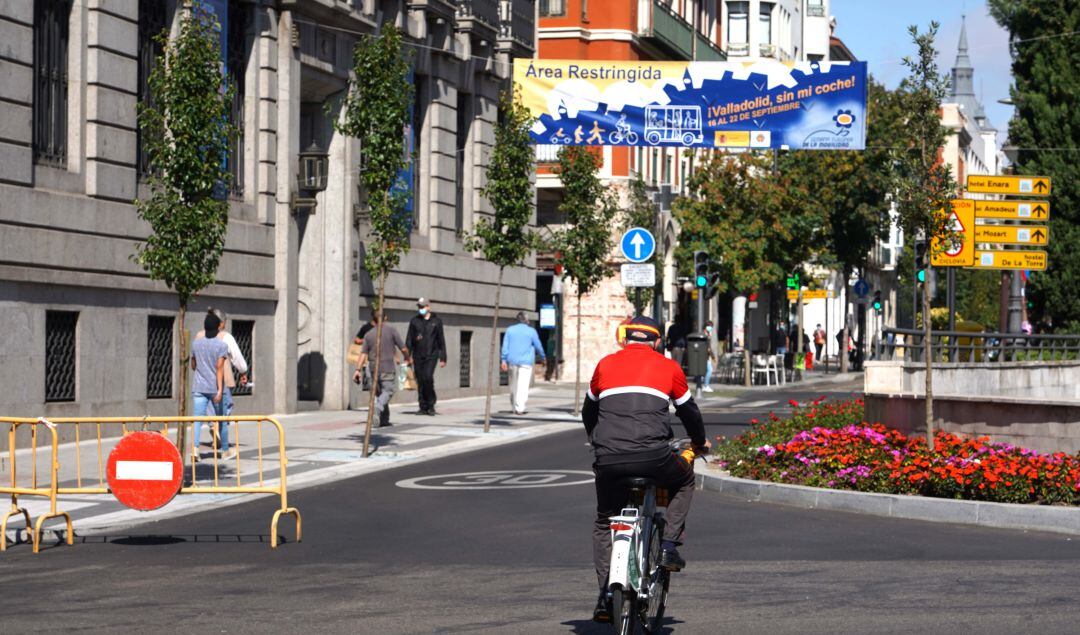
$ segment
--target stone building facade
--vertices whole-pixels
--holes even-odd
[[[369,230],[358,185],[362,139],[345,138],[332,129],[350,78],[351,51],[356,40],[390,23],[405,29],[413,53],[415,100],[412,127],[415,223],[410,252],[388,280],[387,305],[391,321],[403,332],[419,295],[428,298],[445,323],[450,363],[435,374],[442,397],[480,392],[487,372],[489,329],[497,270],[463,248],[462,237],[490,207],[480,194],[495,129],[498,93],[508,86],[511,58],[531,55],[536,31],[533,0],[202,0],[221,21],[224,67],[238,88],[233,117],[243,131],[228,160],[236,182],[229,195],[229,229],[216,282],[193,299],[185,329],[195,333],[208,306],[223,308],[252,365],[253,390],[236,398],[239,413],[291,412],[300,409],[339,409],[362,402],[344,359],[349,343],[367,313],[374,288],[362,265]],[[161,283],[150,280],[131,256],[150,229],[136,214],[132,200],[147,193],[135,105],[147,96],[145,77],[158,52],[150,35],[177,25],[183,2],[169,0],[26,0],[0,4],[0,322],[8,326],[0,341],[0,411],[14,415],[156,415],[176,412],[178,334],[176,297]],[[314,146],[329,154],[327,185],[312,210],[295,206],[300,152]],[[531,265],[506,271],[503,299],[506,314],[534,308],[535,276]]]

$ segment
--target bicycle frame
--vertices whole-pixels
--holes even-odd
[[[610,518],[610,526],[612,546],[607,588],[609,592],[617,587],[633,591],[643,599],[648,597],[648,580],[649,572],[644,571],[647,549],[645,543],[652,530],[656,508],[655,487],[647,487],[644,493],[642,504],[638,507],[627,507],[622,509],[619,515]]]

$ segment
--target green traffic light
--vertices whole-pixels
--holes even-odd
[[[925,283],[926,281],[926,269],[922,269],[917,272],[917,279],[919,283]]]
[[[876,311],[880,312],[882,309],[882,303],[880,302],[874,302],[873,305],[873,309]]]
[[[703,275],[696,275],[696,287],[703,288],[707,286],[707,277]]]

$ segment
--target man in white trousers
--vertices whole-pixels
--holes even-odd
[[[515,414],[525,414],[526,406],[533,368],[538,356],[541,363],[545,362],[545,354],[536,330],[528,324],[527,318],[522,311],[516,315],[517,323],[507,329],[503,340],[501,352],[501,369],[510,373],[509,377],[511,406]]]

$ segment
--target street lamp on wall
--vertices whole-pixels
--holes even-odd
[[[292,195],[292,210],[294,214],[302,212],[313,213],[317,204],[316,195],[326,189],[327,185],[328,163],[328,154],[314,140],[309,147],[299,153],[299,172],[297,182],[297,192]]]

